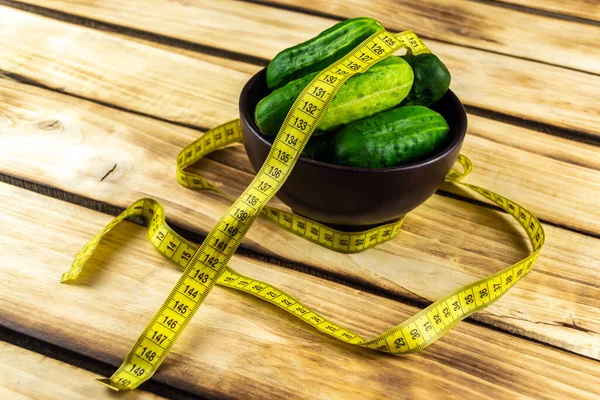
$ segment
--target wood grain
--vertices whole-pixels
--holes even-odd
[[[468,178],[468,182],[488,188],[493,188],[509,198],[520,199],[528,206],[534,207],[538,216],[555,223],[595,235],[600,232],[600,208],[594,205],[600,198],[600,148],[526,129],[471,115],[469,119],[469,135],[461,151],[474,162],[475,170]],[[467,196],[476,200],[481,200],[480,196],[452,184],[444,184],[443,189],[463,196]]]
[[[182,147],[197,136],[198,132],[140,116],[130,114],[30,86],[0,80],[2,127],[0,131],[0,158],[7,161],[0,166],[0,172],[55,187],[100,201],[124,207],[141,197],[155,197],[165,204],[169,220],[195,232],[206,233],[229,205],[217,195],[192,192],[181,187],[175,182],[175,157]],[[248,248],[365,285],[369,285],[423,304],[524,257],[528,252],[524,236],[506,214],[435,195],[410,215],[398,239],[364,253],[352,255],[342,255],[309,243],[262,220],[257,221],[243,243]],[[600,247],[597,239],[547,226],[548,244],[533,273],[504,299],[475,317],[481,321],[595,358],[600,358],[600,289],[598,282],[600,267]],[[227,165],[211,160],[201,161],[202,173],[231,195],[239,194],[251,180],[250,166],[239,146],[226,151]],[[539,200],[529,199],[526,205],[537,214]],[[579,166],[569,166],[571,172],[578,171]]]
[[[547,398],[564,396],[590,398],[600,395],[596,361],[464,322],[424,352],[406,357],[380,355],[368,350],[352,348],[314,331],[308,326],[276,308],[244,294],[216,287],[164,362],[155,379],[197,394],[231,398],[312,398],[345,399],[352,398],[445,397],[459,393],[464,397],[473,398],[491,393],[500,397],[526,397]],[[161,303],[180,273],[151,248],[145,238],[145,229],[128,221],[114,230],[97,250],[79,283],[61,285],[58,279],[80,247],[110,220],[109,216],[0,183],[0,193],[4,201],[0,217],[3,228],[0,234],[0,250],[4,256],[0,274],[4,288],[0,303],[0,323],[28,334],[116,366]],[[418,310],[412,307],[303,274],[241,257],[234,257],[230,265],[244,274],[259,276],[292,293],[336,320],[368,336],[390,327]]]
[[[210,127],[235,116],[237,96],[248,78],[237,66],[233,72],[209,59],[190,58],[176,50],[172,52],[127,40],[120,36],[57,21],[2,6],[0,12],[7,17],[0,27],[0,48],[4,55],[0,60],[0,69],[32,79],[44,85],[177,122]],[[580,131],[595,137],[600,137],[600,103],[591,101],[600,90],[600,76],[577,72],[557,67],[434,41],[426,42],[441,58],[453,73],[452,87],[465,104],[570,130]],[[184,38],[201,43],[221,47],[268,59],[281,50],[313,36],[335,22],[329,19],[242,3],[241,14],[215,6],[217,11],[198,10],[172,17],[179,28],[168,25],[165,29],[174,34],[182,29],[191,29]],[[243,40],[239,44],[231,38],[232,25],[250,34],[243,35]],[[159,27],[169,19],[155,17],[154,22],[146,26]],[[188,27],[182,22],[189,20],[207,24]],[[220,23],[234,17],[230,24]],[[171,2],[175,11],[180,7]],[[294,21],[285,24],[280,21]],[[300,31],[300,25],[307,27]]]
[[[371,0],[367,2],[358,0],[316,0],[308,2],[297,0],[274,0],[270,2],[318,12],[323,12],[345,18],[367,15],[374,17],[389,29],[397,31],[412,29],[425,36],[442,41],[548,63],[594,73],[600,73],[600,64],[597,57],[598,52],[594,43],[600,32],[600,28],[596,26],[531,14],[487,3],[464,0],[411,0],[399,2],[384,0]],[[573,35],[578,37],[571,42]]]
[[[580,18],[588,20],[600,21],[600,6],[597,0],[547,0],[543,1],[531,0],[500,0],[503,3],[513,4],[556,13]]]
[[[55,398],[64,400],[89,398],[102,399],[115,399],[114,394],[94,381],[97,376],[91,372],[16,346],[5,342],[0,342],[0,398],[15,400],[27,400]],[[128,395],[127,399],[164,399],[140,389]]]
[[[424,36],[442,41],[521,57],[600,74],[600,64],[597,59],[596,42],[600,27],[536,15],[493,5],[464,0],[415,0],[399,2],[391,2],[387,0],[314,0],[309,2],[297,0],[275,0],[266,3],[284,5],[345,18],[367,15],[380,20],[388,29],[398,31],[413,29]],[[228,39],[235,35],[240,37],[240,41],[250,50],[257,46],[253,36],[246,32],[257,32],[259,36],[268,37],[276,33],[273,28],[292,26],[295,32],[306,31],[305,18],[299,15],[294,18],[281,18],[270,25],[272,29],[266,30],[259,29],[265,16],[276,15],[276,11],[269,7],[237,1],[217,0],[190,0],[183,2],[174,2],[166,0],[139,0],[133,1],[111,0],[99,2],[82,2],[74,0],[25,0],[24,3],[39,5],[53,9],[145,30],[157,30],[162,34],[182,36],[194,42],[198,36],[207,36],[207,40],[224,39],[216,37],[219,33],[213,26],[226,27]]]

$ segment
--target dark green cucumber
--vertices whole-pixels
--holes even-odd
[[[412,85],[413,77],[412,69],[405,61],[398,57],[389,57],[376,64],[364,73],[352,76],[341,86],[322,119],[317,127],[316,135],[329,131],[396,106],[406,97]],[[304,88],[319,72],[316,72],[294,81],[273,92],[259,102],[255,111],[255,120],[261,132],[267,136],[275,136],[278,132],[296,98]],[[315,113],[315,105],[305,104],[301,105],[307,113]]]
[[[425,107],[419,106],[406,106],[380,113],[370,118],[359,121],[345,127],[334,135],[330,144],[331,160],[334,164],[356,167],[369,168],[386,168],[406,164],[430,156],[444,146],[449,135],[449,128],[447,123],[441,115]]]
[[[266,78],[268,87],[273,90],[283,86],[287,83],[302,77],[310,73],[320,71],[343,57],[375,32],[383,29],[383,25],[371,18],[361,17],[347,20],[339,23],[322,32],[317,36],[305,42],[284,50],[275,56],[268,65]]]
[[[311,137],[304,149],[301,156],[314,160],[325,162],[329,162],[328,153],[329,148],[331,139],[331,135],[322,135],[324,136]]]
[[[403,57],[412,67],[414,74],[414,82],[411,91],[401,104],[401,106],[410,105],[416,105],[429,106],[439,100],[446,92],[450,86],[451,78],[450,72],[437,56],[430,53],[415,56],[409,55]]]

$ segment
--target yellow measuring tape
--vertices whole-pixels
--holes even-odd
[[[163,206],[151,199],[138,200],[112,221],[78,253],[69,271],[62,275],[63,282],[76,279],[103,236],[126,218],[142,216],[148,224],[148,238],[160,253],[183,269],[181,277],[158,312],[144,330],[123,363],[110,378],[97,380],[115,390],[132,390],[152,376],[215,284],[247,292],[283,309],[323,332],[350,344],[390,353],[413,353],[421,350],[442,336],[464,318],[496,301],[531,270],[545,240],[544,231],[536,217],[524,208],[502,196],[477,186],[459,181],[472,170],[472,163],[462,154],[457,160],[463,167],[462,173],[454,168],[445,181],[460,184],[484,196],[512,215],[525,230],[532,244],[533,253],[517,263],[486,278],[470,284],[440,299],[401,324],[373,339],[367,339],[325,318],[285,292],[265,282],[239,274],[226,265],[254,221],[261,213],[282,227],[307,239],[336,251],[348,253],[362,251],[392,238],[398,233],[403,220],[358,233],[342,232],[302,217],[266,205],[288,177],[328,105],[341,85],[353,74],[364,72],[375,63],[404,47],[416,55],[429,51],[415,34],[409,31],[395,35],[382,31],[373,35],[345,57],[323,71],[305,88],[296,100],[273,144],[267,159],[252,182],[215,225],[199,247],[183,238],[166,225]],[[242,139],[239,121],[235,120],[211,130],[183,150],[177,160],[177,178],[182,185],[195,189],[219,190],[204,178],[183,170],[207,154]],[[306,100],[318,107],[314,115],[303,113],[301,106]],[[300,118],[307,123],[294,124]],[[290,157],[278,157],[283,151]]]

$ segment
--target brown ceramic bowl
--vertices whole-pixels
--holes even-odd
[[[455,162],[464,139],[467,127],[466,113],[460,100],[449,90],[433,108],[445,118],[450,128],[450,138],[447,145],[443,150],[428,158],[408,165],[382,169],[354,168],[329,164],[301,157],[286,182],[276,195],[297,213],[332,226],[348,230],[362,230],[381,223],[396,220],[417,207],[434,194],[441,185]],[[254,111],[258,102],[269,93],[265,78],[265,68],[250,79],[242,90],[239,103],[241,125],[246,151],[253,167],[257,172],[264,162],[271,147],[271,142],[261,134],[254,121]]]

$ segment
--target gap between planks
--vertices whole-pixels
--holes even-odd
[[[226,59],[248,63],[253,65],[264,66],[270,61],[264,58],[212,46],[210,46],[153,32],[81,16],[37,5],[28,4],[13,0],[0,0],[0,4],[17,9],[57,20],[102,31],[126,36],[150,42],[214,56]]]
[[[492,204],[481,201],[477,199],[466,197],[459,194],[444,190],[443,187],[437,190],[435,194],[446,197],[461,201],[478,206],[479,207],[501,212],[505,212],[501,208]],[[543,225],[547,225],[593,238],[600,239],[600,233],[583,230],[577,228],[564,225],[557,223],[538,217],[538,219]]]
[[[118,105],[94,98],[84,96],[71,92],[50,87],[42,83],[24,76],[0,69],[0,79],[6,79],[18,83],[36,87],[46,90],[97,104],[102,106],[121,111],[144,117],[179,126],[195,130],[205,131],[209,130],[209,128],[177,121],[166,119],[159,116],[148,114],[135,109],[127,108]]]
[[[470,1],[493,5],[494,6],[546,17],[568,21],[583,23],[595,26],[600,26],[600,22],[586,19],[566,16],[559,18],[560,14],[510,4],[499,1],[489,0],[468,0]],[[277,1],[265,0],[237,0],[249,3],[256,4],[313,16],[327,18],[342,21],[348,18],[346,16],[316,10],[312,8],[303,6],[279,3]],[[556,64],[551,62],[503,52],[482,47],[468,45],[423,34],[418,35],[423,39],[429,39],[448,44],[505,56],[509,56],[523,60],[536,62],[542,64],[552,66],[556,66],[573,71],[594,75],[600,74],[572,67]],[[5,0],[9,2],[14,0]]]
[[[571,14],[565,14],[547,9],[533,7],[501,0],[469,0],[475,3],[483,3],[492,5],[500,8],[504,8],[518,11],[530,14],[568,21],[581,23],[596,26],[600,26],[600,21]],[[265,5],[278,8],[286,9],[292,11],[301,12],[317,16],[337,19],[342,18],[339,15],[291,6],[278,3],[274,1],[264,0],[241,0],[241,1]]]
[[[488,119],[524,128],[549,135],[596,146],[600,146],[600,136],[591,135],[587,133],[579,131],[556,126],[533,120],[522,118],[476,106],[468,105],[464,105],[468,114],[476,115]],[[116,104],[85,96],[80,95],[72,92],[51,87],[43,83],[21,75],[8,71],[0,70],[0,78],[5,78],[16,82],[34,86],[57,93],[68,95],[83,100],[89,101],[104,106],[169,123],[180,126],[205,132],[212,128],[200,125],[187,123],[171,119],[167,119],[159,116],[142,112],[132,108],[127,108]],[[143,43],[147,43],[147,39],[138,38]],[[264,64],[255,64],[262,66],[267,64],[269,60],[265,60]],[[116,30],[109,32],[119,34]],[[227,60],[235,60],[227,58],[218,57]],[[198,51],[197,52],[203,54],[210,54]],[[239,53],[240,57],[246,55]],[[249,63],[246,60],[240,62]],[[168,44],[164,45],[172,47]],[[0,0],[0,3],[5,0]]]
[[[86,27],[134,39],[212,56],[228,60],[240,62],[258,66],[266,66],[270,60],[249,54],[207,45],[175,37],[118,24],[57,10],[42,6],[13,0],[0,0],[0,4],[67,23]],[[515,116],[481,107],[470,105],[464,105],[469,113],[513,125],[523,127],[555,136],[593,145],[600,145],[600,137],[587,132],[554,125],[519,116]],[[343,16],[316,11],[312,9],[265,0],[240,0],[245,2],[308,15],[333,19],[339,21],[347,19]],[[141,113],[112,104],[84,97],[79,97],[104,105],[195,129],[208,130],[207,127],[193,125],[165,119],[157,116]],[[505,56],[502,52],[442,40],[421,35],[425,39],[432,39],[439,42]],[[599,75],[594,73],[554,64],[549,62],[511,55],[510,57],[534,62],[592,75]],[[29,83],[50,90],[54,90],[48,86],[25,77],[6,71],[5,75],[14,77],[23,83]],[[61,93],[79,96],[68,91],[57,91]]]
[[[318,270],[306,264],[283,258],[263,248],[264,252],[260,252],[242,243],[236,252],[237,255],[244,256],[326,280],[408,305],[416,307],[424,307],[432,303],[423,298],[421,300],[406,298],[384,290],[367,282],[348,279],[342,275],[328,273],[322,270]],[[0,182],[4,183],[52,198],[116,217],[123,212],[125,208],[98,200],[73,193],[38,182],[34,182],[21,178],[2,173],[0,173]],[[202,243],[206,235],[188,229],[172,221],[168,221],[169,225],[178,233],[187,239],[197,243]],[[468,320],[477,324],[506,333],[506,332],[495,327],[486,325],[474,320]],[[145,223],[137,218],[129,221],[145,227]],[[547,345],[549,344],[527,337],[527,339]],[[565,350],[557,346],[549,345],[560,349]]]
[[[571,10],[567,13],[562,13],[557,10],[553,10],[551,6],[547,6],[544,8],[535,8],[540,6],[540,2],[536,3],[535,6],[531,5],[525,5],[527,2],[520,3],[519,1],[512,0],[471,0],[471,1],[488,4],[527,13],[558,19],[592,25],[593,26],[600,26],[600,20],[597,20],[585,17],[582,15],[588,15],[583,12],[578,14],[575,10]],[[545,0],[542,4],[547,2]]]
[[[484,118],[532,130],[553,136],[591,145],[600,146],[600,136],[591,135],[587,133],[576,130],[551,125],[531,119],[527,119],[488,109],[471,105],[463,104],[468,115],[473,115],[480,116]]]
[[[594,26],[600,26],[600,21],[586,18],[579,16],[562,14],[558,12],[515,4],[499,0],[469,0],[478,3],[486,3],[500,8],[504,8],[519,11],[525,13],[547,17],[556,19],[587,24]],[[263,5],[316,16],[335,19],[344,19],[344,17],[334,14],[291,5],[281,4],[274,1],[264,0],[241,0],[241,1]],[[452,42],[448,43],[457,44]]]
[[[92,380],[99,377],[110,376],[114,371],[114,366],[87,356],[13,330],[0,324],[0,348],[4,342],[11,353],[18,357],[18,360],[10,360],[9,368],[14,372],[15,368],[19,368],[26,358],[25,364],[29,359],[36,359],[43,360],[47,358],[51,359],[50,368],[56,368],[62,373],[72,374],[74,370],[67,366],[72,366],[77,372],[75,379],[85,379],[85,382],[76,382],[73,386],[69,383],[63,383],[59,385],[67,387],[82,385],[91,389],[101,389],[100,385]],[[148,398],[147,392],[166,398],[175,398],[185,400],[204,400],[207,399],[198,395],[189,393],[164,383],[159,383],[150,379],[142,388],[137,390],[133,397],[140,400]],[[107,389],[104,392],[107,398],[113,398],[113,393]],[[31,372],[27,365],[22,365],[28,370],[28,377]],[[9,380],[10,373],[1,377]],[[26,387],[24,392],[29,393]],[[37,365],[39,361],[31,364]],[[73,395],[73,399],[79,398]],[[19,380],[18,384],[23,385]],[[82,371],[91,372],[89,374]],[[36,380],[40,385],[40,380]],[[0,390],[4,385],[0,385]]]

